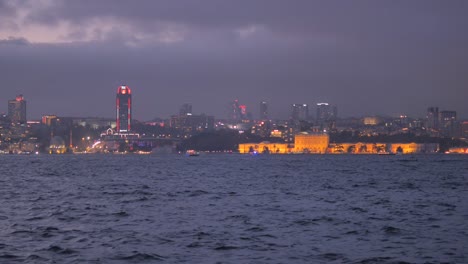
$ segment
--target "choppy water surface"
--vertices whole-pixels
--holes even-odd
[[[0,156],[0,263],[151,263],[155,262],[180,263],[398,263],[468,263],[468,157],[442,155],[420,156],[324,156],[317,155],[263,156],[220,155],[189,157],[175,155],[163,156],[100,155],[40,156]]]

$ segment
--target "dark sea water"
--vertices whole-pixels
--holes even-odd
[[[468,263],[468,156],[447,155],[411,156],[318,155],[257,156],[229,154],[207,154],[196,157],[180,156],[120,155],[0,156],[0,263],[294,263]]]

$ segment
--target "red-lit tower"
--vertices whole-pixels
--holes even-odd
[[[116,128],[118,133],[127,133],[131,131],[131,125],[132,109],[131,105],[132,105],[131,89],[127,86],[120,86],[117,91],[116,102],[116,118],[117,116],[116,124]]]

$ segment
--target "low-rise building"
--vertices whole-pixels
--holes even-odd
[[[322,133],[315,133],[311,134],[307,133],[302,133],[295,135],[294,146],[294,153],[316,153],[321,154],[326,153],[329,143],[329,138],[328,134]]]
[[[439,151],[439,144],[435,143],[390,143],[392,144],[388,144],[388,150],[392,153],[412,154],[415,153],[435,153]]]
[[[239,153],[243,154],[252,153],[274,154],[286,154],[291,153],[293,149],[291,148],[289,144],[285,143],[278,143],[263,142],[259,143],[249,143],[239,144]]]
[[[359,142],[357,143],[338,143],[330,144],[329,148],[328,149],[328,153],[337,154],[345,153],[356,154],[376,154],[380,153],[387,152],[387,144],[383,143],[363,143]]]
[[[468,154],[468,147],[453,147],[455,148],[450,148],[448,152],[450,153],[461,154]]]
[[[249,143],[239,144],[239,151],[241,154],[250,153],[259,153],[278,154],[301,153],[310,153],[321,154],[326,153],[328,147],[329,141],[329,135],[322,133],[307,134],[309,133],[301,133],[294,136],[294,144],[282,143],[272,143],[268,142],[254,143]]]

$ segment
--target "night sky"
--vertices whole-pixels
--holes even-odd
[[[133,89],[134,118],[144,121],[177,113],[181,103],[192,103],[194,113],[204,113],[225,119],[229,100],[238,99],[258,118],[259,101],[268,101],[272,117],[287,118],[291,103],[309,103],[328,102],[338,106],[339,116],[390,115],[406,114],[417,117],[423,117],[428,106],[438,106],[442,110],[456,110],[460,117],[468,117],[468,0],[434,1],[348,1],[222,0],[152,1],[82,0],[78,1],[28,0],[10,1],[0,0],[0,112],[7,112],[7,101],[22,93],[28,102],[28,119],[37,119],[42,115],[114,117],[115,95],[118,85],[125,84]]]

